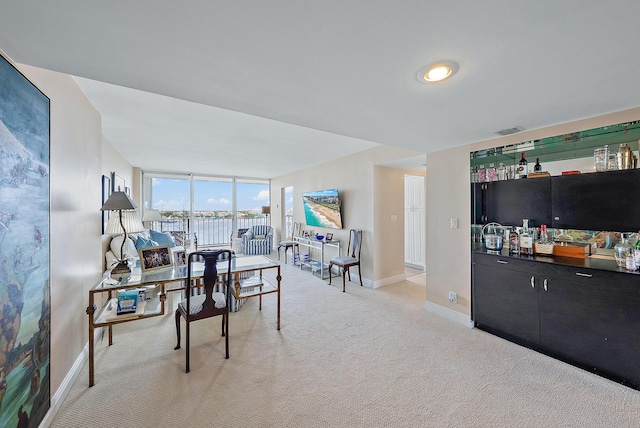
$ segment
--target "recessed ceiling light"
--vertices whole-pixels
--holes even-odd
[[[433,64],[427,67],[421,68],[417,75],[418,81],[422,83],[431,83],[441,81],[452,76],[457,70],[457,64],[447,61],[442,61]]]

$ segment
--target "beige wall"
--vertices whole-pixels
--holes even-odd
[[[272,224],[275,230],[274,243],[281,239],[282,206],[281,189],[289,186],[293,187],[294,221],[300,221],[306,228],[301,196],[302,192],[325,189],[338,188],[342,202],[343,230],[315,229],[317,231],[334,232],[334,239],[340,239],[342,243],[342,255],[346,251],[349,229],[356,228],[363,230],[362,267],[363,280],[366,286],[376,286],[399,271],[396,267],[389,270],[374,270],[377,240],[374,240],[375,232],[374,219],[378,214],[373,200],[378,199],[374,195],[375,174],[382,180],[386,174],[382,171],[374,174],[374,166],[395,160],[415,156],[415,152],[385,146],[381,146],[297,172],[271,179]],[[397,240],[391,239],[383,244],[385,253],[399,253],[401,258],[404,250],[402,236]],[[397,209],[399,223],[402,215],[402,203]],[[394,193],[403,193],[403,184]]]
[[[374,228],[373,238],[376,251],[374,255],[374,278],[392,281],[395,277],[400,280],[404,279],[404,180],[405,170],[380,166],[374,166],[374,192],[373,196]],[[396,221],[391,221],[393,216]]]
[[[88,300],[88,291],[101,276],[102,271],[100,243],[101,217],[99,210],[101,203],[101,117],[70,76],[27,66],[19,66],[20,70],[38,86],[51,100],[51,151],[50,162],[51,216],[50,230],[51,236],[51,275],[50,279],[51,303],[51,395],[55,394],[69,371],[87,343],[87,317],[85,311]]]
[[[640,108],[630,110],[522,133],[427,154],[427,170],[430,178],[427,182],[427,222],[426,226],[427,294],[426,307],[438,311],[442,309],[454,311],[459,314],[470,315],[471,281],[470,238],[470,168],[469,155],[471,151],[494,147],[613,124],[640,119]],[[458,304],[453,304],[448,301],[448,291],[458,292]],[[460,229],[449,229],[451,216],[459,219]]]
[[[68,376],[88,342],[87,316],[85,312],[88,301],[88,291],[101,277],[103,270],[103,252],[101,248],[101,176],[116,170],[128,184],[133,182],[132,168],[112,146],[102,136],[101,117],[70,76],[20,64],[19,69],[51,99],[50,191],[51,209],[51,275],[50,279],[51,299],[51,390],[52,398],[67,386]],[[61,404],[52,401],[52,406]]]

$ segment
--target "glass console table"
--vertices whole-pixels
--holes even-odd
[[[335,240],[327,241],[314,238],[309,238],[294,236],[294,247],[306,247],[309,251],[309,259],[305,260],[302,259],[300,253],[298,256],[298,260],[296,262],[294,254],[294,263],[299,264],[301,269],[305,268],[310,269],[312,273],[318,276],[322,279],[328,278],[329,268],[328,263],[325,263],[325,247],[336,248],[338,252],[336,256],[340,256],[340,240]],[[319,251],[319,259],[314,259],[311,255],[311,250],[313,249]]]
[[[118,279],[111,278],[110,271],[106,272],[100,281],[89,290],[89,303],[87,308],[89,336],[89,386],[94,386],[94,334],[95,328],[108,327],[108,344],[113,345],[112,325],[164,315],[165,307],[166,293],[186,290],[187,266],[175,266],[159,270],[142,273],[139,267],[133,268],[131,274]],[[258,296],[260,300],[259,309],[262,310],[262,295],[277,293],[277,329],[280,330],[280,291],[281,273],[279,263],[262,256],[239,256],[232,259],[231,270],[235,282],[232,287],[231,292],[237,300]],[[133,289],[145,292],[145,300],[139,302],[136,312],[117,315],[117,295],[120,290],[131,290]],[[205,263],[193,263],[192,277],[197,278],[202,277]],[[263,277],[263,270],[277,269],[276,283],[272,283]],[[240,273],[257,271],[261,281],[241,279]],[[218,271],[227,271],[227,261],[218,263]]]

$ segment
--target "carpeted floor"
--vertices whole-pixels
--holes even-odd
[[[350,282],[344,294],[339,279],[331,286],[310,274],[286,264],[282,273],[282,329],[276,331],[276,296],[265,296],[262,311],[258,311],[258,299],[252,299],[230,317],[230,360],[224,360],[224,339],[219,336],[220,319],[193,324],[191,373],[184,374],[185,350],[174,351],[175,329],[172,315],[115,326],[113,347],[99,341],[96,356],[96,385],[89,389],[87,364],[52,424],[56,427],[330,427],[640,427],[640,392],[628,388],[475,329],[471,329],[426,312],[423,308],[425,298],[424,275],[374,290]]]

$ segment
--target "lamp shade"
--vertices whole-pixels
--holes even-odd
[[[129,196],[125,192],[121,191],[114,191],[109,197],[102,207],[101,209],[102,211],[125,210],[134,210],[138,207]]]
[[[270,206],[262,206],[262,214],[268,214],[266,215],[270,214]]]
[[[110,217],[107,225],[105,229],[105,234],[117,234],[141,232],[144,228],[137,211],[130,210],[126,211],[121,211],[122,219],[122,224],[121,226],[120,217],[120,213],[113,213]],[[122,225],[124,226],[124,230],[123,230]]]
[[[151,222],[160,221],[163,219],[159,210],[151,209],[146,209],[143,216],[142,221],[145,222]]]

